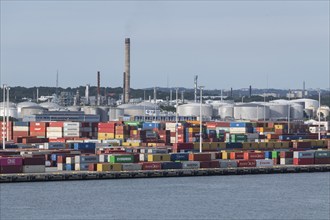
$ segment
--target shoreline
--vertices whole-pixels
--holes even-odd
[[[169,177],[210,176],[231,175],[244,175],[267,174],[294,173],[323,172],[330,172],[330,164],[325,164],[323,165],[289,165],[269,167],[248,167],[226,168],[216,168],[194,169],[152,170],[126,171],[108,171],[104,172],[90,171],[58,171],[42,173],[30,173],[8,174],[0,174],[0,183],[32,182],[59,181],[86,180],[118,179],[137,178],[146,178]]]

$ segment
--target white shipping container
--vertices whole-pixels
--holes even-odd
[[[111,140],[102,140],[102,143],[110,144],[114,143],[115,144],[122,145],[122,140],[117,139],[113,139]]]
[[[45,161],[45,165],[46,167],[50,167],[51,165],[51,161]]]
[[[176,139],[175,137],[170,137],[170,143],[175,143]]]
[[[236,127],[234,128],[230,128],[229,131],[231,134],[241,134],[246,133],[247,129],[245,128],[240,127]]]
[[[139,160],[142,162],[147,162],[148,160],[148,154],[142,153],[140,153],[139,156]]]
[[[66,164],[62,163],[57,163],[57,170],[61,171],[65,170],[66,166]]]
[[[268,159],[270,160],[264,159],[259,159],[261,160],[256,160],[256,167],[271,167],[275,164],[273,164],[273,160]]]
[[[63,126],[64,124],[64,127],[81,127],[81,123],[79,122],[64,122]]]
[[[97,139],[91,139],[87,140],[84,140],[84,143],[100,143],[101,141]]]
[[[315,152],[313,151],[295,151],[294,153],[294,157],[292,158],[314,158],[314,156]]]
[[[99,161],[100,163],[104,163],[109,162],[108,159],[108,155],[110,154],[100,154],[99,157]]]
[[[13,126],[13,131],[21,131],[28,132],[29,131],[29,127],[21,126]]]
[[[45,171],[45,165],[27,165],[23,166],[23,173],[44,173]]]
[[[280,164],[283,165],[292,165],[293,163],[293,158],[280,158]]]
[[[63,128],[63,131],[66,132],[70,132],[74,131],[78,132],[81,131],[81,128],[72,127],[66,128],[67,127]]]
[[[131,163],[123,163],[122,165],[122,169],[123,171],[138,170],[142,170],[142,166],[141,164]]]
[[[196,169],[200,168],[200,162],[198,161],[183,161],[181,162],[182,164],[182,169]]]
[[[66,164],[74,164],[75,162],[75,158],[73,157],[66,157]]]
[[[51,138],[59,138],[63,137],[63,133],[61,132],[47,132],[46,135],[46,137]]]
[[[216,160],[216,153],[214,152],[209,153],[211,154],[211,160]]]
[[[65,132],[63,135],[63,137],[80,137],[81,135],[81,133],[77,132]]]
[[[47,127],[47,132],[62,132],[63,130],[63,128],[61,127]]]

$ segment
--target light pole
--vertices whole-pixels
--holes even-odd
[[[288,134],[290,134],[290,110],[291,106],[289,102],[288,104]]]
[[[200,149],[200,154],[202,151],[202,141],[203,137],[202,136],[202,91],[204,87],[205,86],[199,86],[200,92],[200,135],[199,133],[200,137],[199,147]]]
[[[5,149],[5,133],[4,135],[5,128],[5,124],[6,108],[5,104],[6,98],[6,86],[7,85],[3,84],[3,116],[2,120],[3,118],[2,125],[2,141],[3,149]]]
[[[176,88],[176,117],[175,132],[175,142],[177,145],[178,141],[178,88]]]
[[[321,139],[320,126],[321,110],[320,112],[321,108],[321,91],[320,88],[318,92],[319,94],[319,104],[318,119],[318,140],[320,140]]]
[[[9,92],[10,88],[11,87],[7,86],[7,112],[6,110],[7,114],[6,127],[7,141],[9,140],[9,127],[8,129],[9,125]]]

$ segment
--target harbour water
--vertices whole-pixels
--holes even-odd
[[[0,185],[0,219],[132,219],[329,219],[330,213],[330,173],[322,173],[275,174],[263,175],[213,176],[170,178],[122,179],[79,181],[11,183]]]

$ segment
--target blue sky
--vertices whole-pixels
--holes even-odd
[[[87,84],[96,85],[96,72],[101,70],[101,86],[122,87],[124,64],[124,37],[131,37],[131,88],[141,88],[157,86],[166,87],[193,87],[193,75],[199,75],[199,83],[209,89],[247,88],[250,84],[255,88],[266,88],[268,83],[268,88],[301,88],[304,79],[308,88],[329,88],[330,81],[329,72],[329,1],[269,1],[265,2],[253,1],[183,1],[177,2],[121,1],[73,1],[69,2],[59,1],[42,2],[38,1],[1,1],[1,84],[6,83],[12,86],[56,86],[56,71],[59,70],[59,86],[64,87],[74,87]]]

